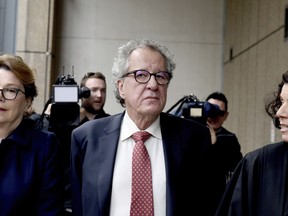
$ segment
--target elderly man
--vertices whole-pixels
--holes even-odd
[[[206,187],[206,179],[204,174],[206,170],[208,149],[211,144],[211,140],[208,128],[193,121],[170,115],[162,112],[166,103],[168,86],[172,78],[175,67],[172,57],[167,48],[156,42],[149,40],[132,40],[118,49],[118,54],[114,60],[113,71],[116,98],[125,109],[123,113],[88,122],[74,130],[72,134],[71,154],[72,168],[72,207],[74,215],[83,216],[92,216],[146,215],[192,215],[197,214],[205,215],[205,210],[210,206],[204,202]]]

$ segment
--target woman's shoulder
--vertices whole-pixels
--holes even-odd
[[[288,159],[288,143],[281,141],[283,142],[271,143],[259,148],[247,153],[244,157],[244,160],[249,160],[249,161],[253,160],[261,161],[265,161],[270,160],[268,161],[275,160],[279,160],[279,158],[287,157]]]
[[[287,149],[288,151],[288,143],[287,143],[283,141],[280,142],[267,144],[248,153],[246,154],[260,154],[265,152],[266,153],[271,153],[273,152],[282,150]]]

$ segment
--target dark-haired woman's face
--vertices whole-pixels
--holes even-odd
[[[287,83],[283,85],[282,90],[280,95],[281,105],[276,114],[276,115],[279,119],[280,125],[280,130],[282,135],[282,139],[287,142],[288,142],[288,85]]]

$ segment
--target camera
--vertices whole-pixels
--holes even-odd
[[[46,101],[44,108],[40,117],[37,121],[35,128],[42,130],[55,132],[59,130],[61,134],[61,129],[68,127],[69,128],[74,128],[79,125],[80,112],[80,108],[78,104],[80,98],[88,98],[90,95],[90,89],[86,87],[79,89],[73,75],[69,74],[65,76],[59,76],[56,81],[52,88],[52,97],[50,97],[48,101]]]
[[[80,90],[75,80],[73,75],[67,74],[69,75],[58,77],[57,80],[53,86],[53,102],[56,103],[67,103],[65,102],[72,103],[78,103],[79,99],[82,98],[88,98],[90,95],[90,89],[86,87],[82,87]]]
[[[75,80],[73,75],[69,75],[58,77],[56,82],[52,87],[52,96],[49,101],[48,106],[50,103],[50,116],[46,117],[48,121],[48,130],[55,133],[58,139],[62,145],[63,151],[65,153],[63,158],[64,164],[68,167],[69,165],[71,134],[74,129],[79,126],[80,120],[80,112],[79,99],[84,98],[88,98],[90,95],[90,89],[86,87],[80,89]],[[48,108],[46,106],[45,110]]]
[[[79,122],[80,111],[80,107],[78,103],[80,98],[88,98],[90,95],[90,89],[86,87],[82,87],[80,90],[75,80],[73,75],[67,74],[69,75],[59,77],[53,86],[53,90],[52,103],[50,113],[50,121],[49,119],[50,125],[49,127],[52,131],[54,127],[55,128],[70,126],[78,126]]]
[[[194,94],[190,94],[192,95],[185,96],[179,100],[176,104],[171,107],[167,112],[168,113],[184,118],[196,120],[196,121],[206,125],[207,119],[207,118],[211,118],[214,119],[225,114],[225,112],[220,109],[218,105],[212,104],[206,101],[199,101],[199,100]]]

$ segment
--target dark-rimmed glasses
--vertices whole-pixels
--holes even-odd
[[[169,83],[172,77],[172,74],[168,72],[164,71],[162,71],[155,73],[150,73],[149,71],[145,70],[133,70],[135,71],[131,71],[125,74],[124,77],[125,77],[131,74],[134,74],[135,81],[141,84],[144,84],[148,82],[151,78],[151,76],[154,76],[156,81],[159,85],[165,85]]]
[[[14,100],[17,96],[19,92],[22,92],[24,94],[26,93],[20,89],[16,88],[2,88],[4,89],[0,89],[2,95],[4,99],[9,100]]]

